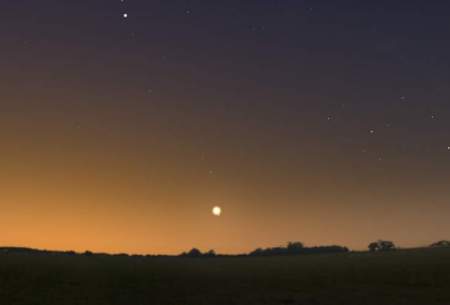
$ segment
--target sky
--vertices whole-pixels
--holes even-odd
[[[304,0],[188,1],[118,0],[102,1],[20,0],[2,3],[0,37],[0,245],[82,251],[175,254],[194,247],[225,253],[240,253],[297,240],[309,245],[337,244],[363,250],[372,240],[388,239],[403,247],[421,246],[450,236],[450,178],[450,4],[443,1],[346,1]],[[223,208],[220,218],[211,214],[214,205]]]

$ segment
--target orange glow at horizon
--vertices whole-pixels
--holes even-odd
[[[360,30],[374,28],[367,20],[339,6],[314,10],[309,18],[297,18],[306,11],[298,4],[269,1],[263,5],[243,1],[236,5],[205,2],[187,15],[184,9],[173,9],[171,1],[124,3],[107,6],[74,1],[70,4],[53,3],[45,9],[39,1],[4,1],[13,7],[0,30],[2,41],[0,89],[0,245],[110,253],[177,254],[195,247],[220,253],[239,253],[299,240],[309,246],[335,244],[363,250],[372,240],[389,239],[401,247],[426,245],[449,237],[450,159],[449,151],[450,115],[447,72],[435,50],[448,57],[442,38],[428,55],[427,44],[410,46],[412,36],[419,35],[415,41],[434,43],[425,29],[404,28],[393,13],[390,25],[395,28],[392,38]],[[223,210],[221,217],[213,217],[211,210],[217,203]],[[362,10],[363,16],[386,10]],[[345,17],[349,24],[328,23]],[[140,12],[151,12],[151,18]]]

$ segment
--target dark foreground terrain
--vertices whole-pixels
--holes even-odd
[[[283,257],[223,257],[209,258],[165,257],[136,257],[35,254],[29,253],[0,253],[0,305],[63,305],[67,304],[98,305],[132,305],[165,304],[170,305],[295,304],[316,305],[327,304],[334,305],[371,304],[375,305],[394,304],[450,305],[450,249],[439,249],[407,250],[384,253],[356,253]]]

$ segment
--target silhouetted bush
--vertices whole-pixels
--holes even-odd
[[[203,255],[206,257],[215,257],[216,255],[215,251],[212,249],[210,250],[206,253]]]
[[[197,248],[193,248],[188,252],[184,252],[179,256],[196,257],[213,257],[217,256],[216,252],[213,250],[212,249],[207,252],[203,253],[198,249]]]
[[[368,245],[369,251],[374,252],[387,251],[391,251],[396,249],[395,244],[391,241],[379,240],[375,242],[373,242]]]
[[[299,242],[288,242],[287,248],[288,252],[293,254],[298,253],[299,253],[304,250],[304,246],[303,243]]]
[[[197,248],[193,248],[188,252],[184,252],[179,256],[192,257],[196,258],[199,257],[215,257],[216,255],[215,251],[213,250],[212,249],[207,252],[203,253],[198,249]]]
[[[182,253],[182,255],[180,256],[195,257],[201,257],[203,255],[201,251],[199,249],[195,248],[191,249],[189,252],[185,253],[187,252]]]
[[[248,254],[250,256],[268,256],[291,255],[317,254],[334,253],[344,253],[349,251],[348,248],[334,245],[332,246],[305,247],[301,242],[289,242],[286,247],[275,247],[263,249],[262,248],[258,248]]]
[[[450,241],[446,240],[442,240],[437,242],[436,242],[430,245],[430,247],[450,247]]]

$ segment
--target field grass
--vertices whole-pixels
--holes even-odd
[[[149,304],[180,305],[285,304],[375,305],[392,304],[450,305],[450,249],[438,249],[406,250],[384,253],[357,253],[284,257],[220,257],[214,258],[148,257],[136,258],[132,257],[43,255],[34,254],[0,253],[0,305],[62,305],[69,304],[92,305],[145,305]]]

